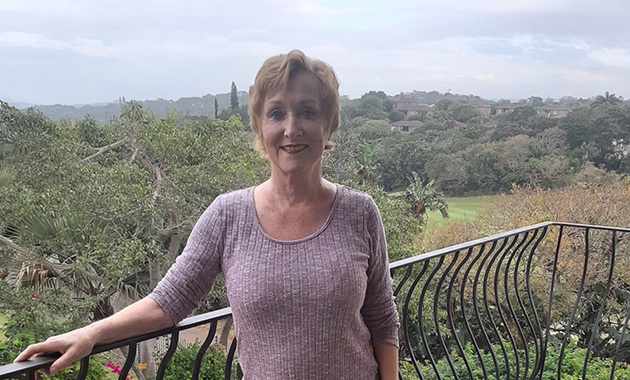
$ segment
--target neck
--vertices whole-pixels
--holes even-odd
[[[319,175],[306,177],[302,175],[290,176],[285,176],[275,175],[272,173],[271,177],[266,183],[274,197],[277,197],[287,204],[298,203],[319,199],[329,193],[334,185],[320,176]]]

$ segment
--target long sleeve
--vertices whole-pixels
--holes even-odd
[[[364,304],[361,312],[365,322],[372,336],[372,344],[387,343],[398,346],[398,334],[399,322],[393,295],[392,282],[389,270],[387,250],[383,224],[375,202],[370,198],[366,219],[366,228],[369,238],[370,257],[367,270],[368,282]]]
[[[220,195],[206,210],[199,219],[194,227],[182,253],[153,291],[149,296],[162,308],[173,322],[177,323],[190,314],[200,300],[210,289],[217,275],[221,270],[221,260],[224,243],[225,229],[226,222],[221,208],[222,198]]]

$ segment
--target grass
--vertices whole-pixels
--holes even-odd
[[[4,334],[3,335],[4,327],[4,326],[7,320],[7,318],[4,314],[0,313],[0,342],[4,341],[6,338]]]
[[[448,206],[449,219],[457,221],[474,221],[477,217],[479,212],[492,205],[494,196],[478,196],[476,197],[446,197],[445,199]],[[428,216],[427,228],[429,229],[441,226],[444,220],[439,212],[429,211]]]

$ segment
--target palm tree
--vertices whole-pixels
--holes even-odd
[[[589,160],[590,159],[597,153],[597,147],[595,143],[591,141],[586,142],[585,140],[584,142],[582,142],[579,148],[578,148],[581,153],[582,151],[581,160],[581,166],[584,167]]]
[[[10,248],[15,254],[9,264],[7,280],[16,288],[27,287],[38,289],[53,289],[64,292],[74,299],[90,298],[98,300],[92,310],[94,320],[105,318],[114,312],[109,298],[115,294],[123,295],[126,299],[138,299],[141,294],[148,292],[147,286],[137,281],[135,272],[127,278],[113,280],[104,273],[99,263],[90,260],[80,259],[74,253],[66,252],[39,244],[33,246],[29,249],[18,245],[6,237],[0,235],[0,245]],[[76,246],[81,243],[88,249],[91,237],[96,235],[95,230],[105,226],[80,212],[76,212],[65,216],[53,216],[43,213],[26,217],[19,229],[19,237],[24,238],[28,241],[41,242],[57,241],[60,246]]]
[[[448,207],[444,199],[443,194],[434,188],[434,181],[429,181],[425,186],[416,172],[412,172],[412,177],[408,178],[410,183],[406,190],[405,197],[410,206],[413,216],[419,220],[421,224],[426,224],[426,214],[428,210],[440,212],[443,218],[448,218]]]
[[[613,106],[618,104],[622,102],[622,99],[614,94],[610,94],[607,90],[604,95],[600,95],[596,96],[594,101],[591,105],[591,109],[592,108],[602,105],[608,105]]]
[[[7,168],[0,168],[0,187],[7,186],[12,182],[14,176],[12,172],[12,171]]]
[[[377,170],[377,165],[375,155],[377,146],[376,143],[366,142],[359,143],[359,153],[356,159],[358,165],[357,172],[361,184],[373,184],[378,179]]]

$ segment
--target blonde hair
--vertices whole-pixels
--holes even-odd
[[[308,58],[301,50],[293,50],[286,55],[282,54],[268,58],[262,65],[257,74],[254,83],[249,90],[248,112],[251,126],[256,135],[255,142],[255,148],[264,158],[268,157],[263,145],[261,129],[265,98],[282,88],[286,87],[291,77],[299,72],[305,72],[313,74],[318,82],[320,100],[324,114],[328,122],[324,151],[332,150],[334,145],[330,140],[334,131],[338,128],[340,117],[339,81],[331,66],[320,60]]]

